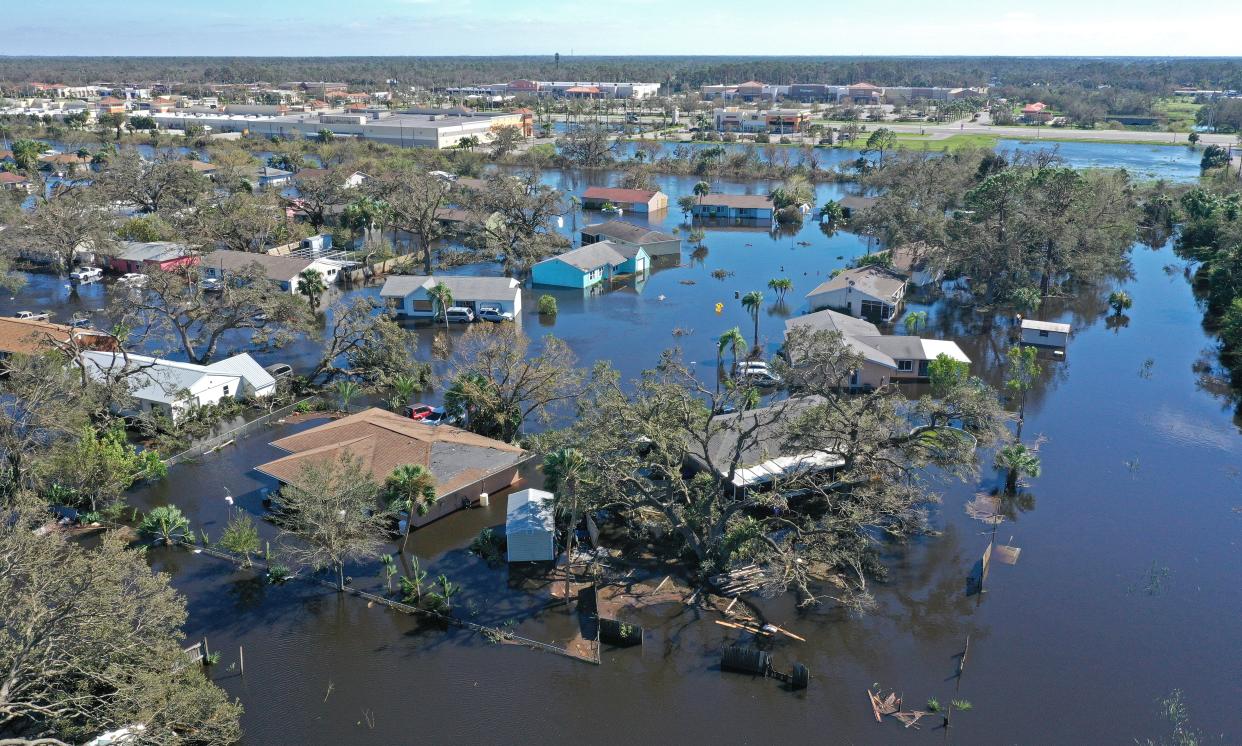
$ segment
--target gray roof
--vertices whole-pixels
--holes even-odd
[[[266,389],[275,386],[276,382],[275,378],[269,373],[252,357],[246,353],[240,353],[231,357],[206,366],[207,371],[237,376],[257,392],[261,392]]]
[[[586,245],[541,262],[561,261],[585,272],[594,270],[605,265],[618,266],[636,255],[638,249],[617,244],[607,241],[602,241]]]
[[[451,291],[455,300],[512,301],[518,291],[518,280],[509,277],[393,275],[387,278],[381,292],[381,297],[390,297],[403,298],[420,289],[430,289],[441,283],[445,284]]]
[[[677,237],[669,234],[622,220],[612,220],[605,222],[586,226],[583,230],[583,234],[595,236],[605,236],[612,239],[640,245],[661,242],[678,240]]]
[[[847,195],[836,200],[839,205],[844,208],[852,211],[866,209],[872,207],[878,202],[878,198],[873,196]]]
[[[263,267],[268,277],[274,280],[287,281],[312,265],[314,260],[290,256],[277,256],[256,252],[247,252],[221,249],[214,251],[203,257],[202,261],[205,266],[218,268],[223,271],[239,271],[256,263]]]
[[[142,242],[122,241],[121,246],[121,251],[117,254],[117,258],[129,261],[165,261],[185,256],[193,251],[188,245],[172,242]]]
[[[125,376],[129,391],[135,398],[171,404],[175,402],[182,391],[191,389],[206,376],[241,377],[236,373],[182,362],[153,358],[148,356],[100,351],[85,351],[81,356],[88,375],[96,380],[113,379]]]
[[[786,336],[793,328],[804,326],[817,330],[837,331],[846,336],[860,336],[879,335],[880,331],[876,325],[864,319],[854,317],[831,310],[825,310],[785,320]]]
[[[852,282],[855,288],[861,292],[880,298],[890,298],[899,292],[907,281],[903,276],[889,269],[873,265],[848,269],[818,286],[807,294],[809,296],[848,287]]]
[[[292,172],[269,166],[262,166],[257,169],[256,174],[258,178],[265,178],[270,179],[293,176]]]
[[[555,523],[553,514],[554,494],[536,489],[527,489],[508,495],[506,522],[506,534],[518,532],[551,532],[555,530]]]
[[[913,336],[893,335],[858,336],[857,341],[863,344],[874,348],[894,359],[905,359],[916,360],[925,359],[924,351],[921,338]]]

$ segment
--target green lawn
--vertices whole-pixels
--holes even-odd
[[[1195,124],[1195,116],[1203,105],[1178,98],[1165,98],[1157,101],[1153,107],[1156,112],[1163,113],[1168,119],[1167,127],[1173,131],[1189,131]]]

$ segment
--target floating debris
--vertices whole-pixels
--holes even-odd
[[[975,499],[965,505],[966,512],[969,517],[989,525],[998,525],[1006,520],[1001,508],[1001,501],[999,497],[986,492],[976,493]]]

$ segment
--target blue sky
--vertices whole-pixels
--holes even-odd
[[[0,6],[6,27],[0,54],[165,55],[319,55],[575,54],[780,54],[813,55],[901,54],[1104,55],[1242,55],[1242,0],[1201,0],[1187,5],[1153,0],[1042,0],[1017,3],[1004,0],[895,0],[873,3],[796,0],[768,3],[751,0],[626,0],[622,2],[497,0],[8,0]]]

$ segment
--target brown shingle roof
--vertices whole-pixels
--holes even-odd
[[[91,330],[76,330],[67,325],[27,319],[0,318],[0,353],[36,354],[52,348],[53,344],[67,342],[73,334],[93,349],[113,349],[112,338],[105,333]]]
[[[525,460],[528,454],[521,448],[447,425],[431,425],[412,420],[378,408],[370,409],[272,442],[273,446],[293,453],[255,468],[259,471],[287,483],[297,479],[306,464],[334,459],[346,453],[359,459],[378,482],[382,482],[401,464],[421,464],[431,471],[436,481],[438,496],[444,496]]]

